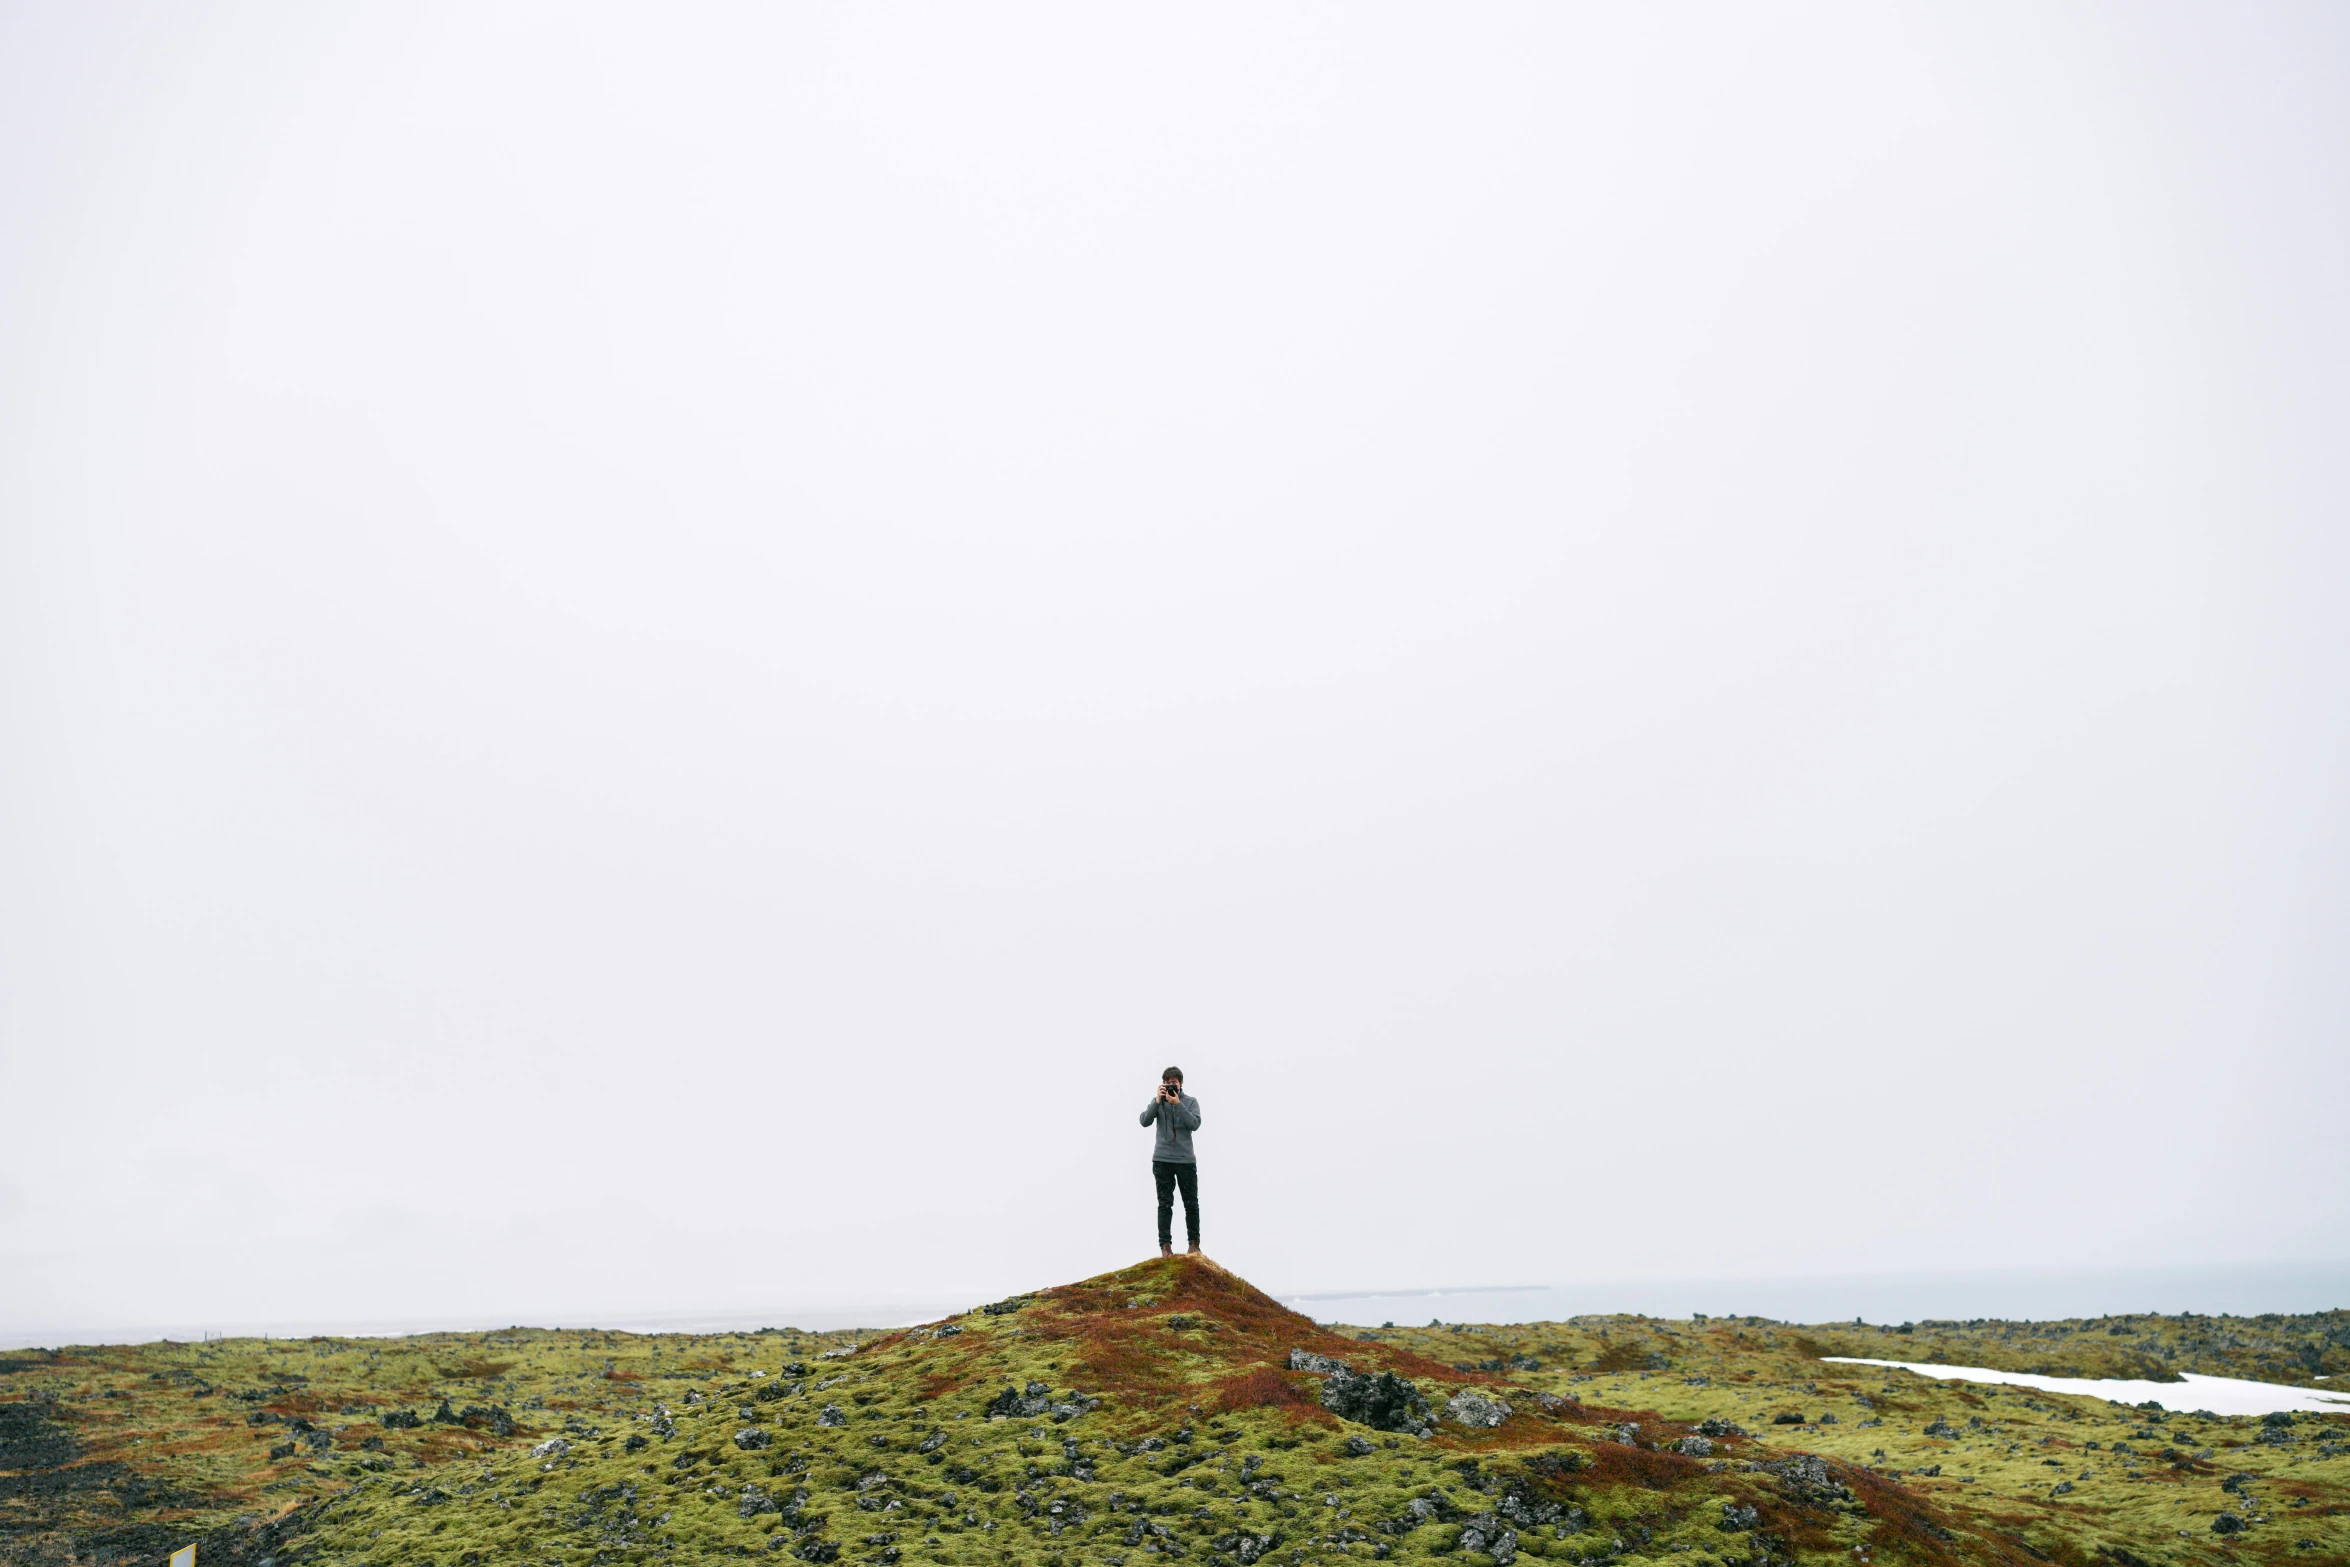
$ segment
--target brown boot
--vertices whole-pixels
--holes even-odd
[[[1164,1257],[1171,1257],[1175,1255],[1171,1246],[1167,1244],[1163,1244],[1160,1248],[1160,1254]]]
[[[1201,1248],[1196,1242],[1190,1244],[1187,1249],[1187,1254],[1192,1255],[1201,1255]]]

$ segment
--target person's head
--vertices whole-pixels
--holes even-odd
[[[1179,1067],[1169,1066],[1162,1072],[1162,1086],[1180,1094],[1183,1081],[1183,1073]]]

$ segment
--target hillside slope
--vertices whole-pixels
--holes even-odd
[[[1292,1563],[1337,1554],[1392,1561],[1475,1550],[1500,1567],[1520,1556],[1728,1561],[1861,1560],[1962,1563],[2029,1560],[2025,1552],[1879,1473],[1672,1423],[1638,1410],[1605,1408],[1431,1361],[1399,1345],[1337,1337],[1214,1267],[1186,1258],[1156,1261],[878,1340],[829,1365],[784,1356],[645,1411],[638,1422],[486,1463],[460,1477],[371,1479],[255,1547],[284,1560],[467,1567],[485,1562],[689,1560],[776,1555],[807,1562],[1133,1563],[1153,1556]]]

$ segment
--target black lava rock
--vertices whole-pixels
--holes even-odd
[[[1331,1372],[1323,1388],[1320,1401],[1323,1407],[1341,1418],[1382,1430],[1418,1432],[1430,1426],[1430,1405],[1413,1384],[1385,1371],[1374,1374],[1358,1374],[1342,1369]]]
[[[1457,1548],[1466,1551],[1482,1551],[1488,1554],[1496,1567],[1507,1567],[1517,1554],[1518,1538],[1516,1531],[1503,1525],[1491,1513],[1480,1513],[1463,1523]]]
[[[1765,1471],[1778,1477],[1782,1491],[1793,1499],[1815,1506],[1850,1505],[1856,1500],[1852,1492],[1834,1477],[1824,1460],[1815,1455],[1802,1454],[1780,1462],[1759,1466]]]
[[[1031,1379],[1021,1391],[1008,1386],[984,1407],[988,1416],[1033,1417],[1044,1415],[1053,1407],[1050,1390],[1045,1384]]]

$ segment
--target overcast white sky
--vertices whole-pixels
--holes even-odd
[[[2350,1088],[2350,546],[2350,14],[2337,5],[1106,7],[15,5],[0,30],[0,1329],[452,1318],[559,1321],[747,1304],[983,1296],[1121,1265],[1151,1246],[1144,1099],[1169,1060],[1197,1092],[1210,1252],[1288,1289],[1907,1270],[2252,1263],[2350,1256],[2342,1119]]]

